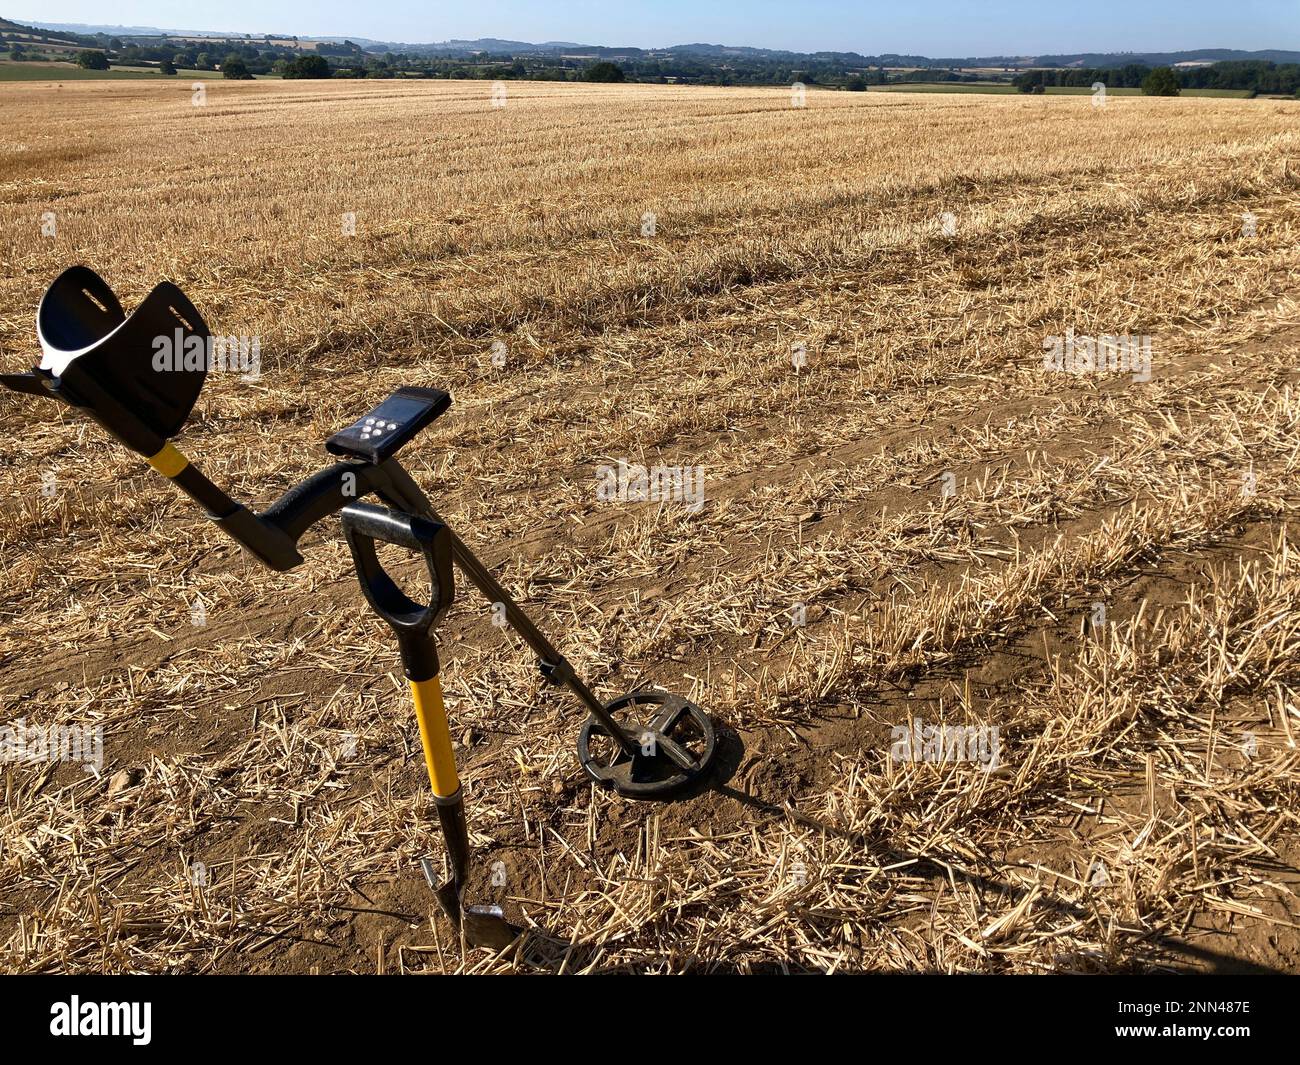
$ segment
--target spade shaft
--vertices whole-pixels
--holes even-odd
[[[498,910],[464,906],[463,897],[468,877],[470,852],[464,804],[441,687],[435,625],[451,605],[454,595],[450,530],[421,516],[356,502],[342,511],[342,524],[363,594],[369,605],[396,633],[404,671],[410,687],[429,781],[445,843],[452,879],[437,886],[427,859],[421,863],[438,901],[453,923],[471,944],[501,948],[515,940],[518,931],[508,924]],[[417,603],[397,586],[378,560],[376,541],[398,545],[423,554],[430,580],[429,600]]]

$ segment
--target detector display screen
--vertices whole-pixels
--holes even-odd
[[[428,411],[434,405],[426,400],[420,400],[396,394],[383,402],[372,414],[361,420],[358,424],[364,424],[368,421],[381,420],[396,429],[395,423],[402,424]]]

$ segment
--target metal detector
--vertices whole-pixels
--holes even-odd
[[[211,482],[170,441],[187,419],[207,376],[210,333],[199,313],[177,287],[167,282],[158,285],[129,317],[107,283],[86,266],[74,266],[58,277],[44,294],[36,319],[43,360],[27,374],[0,374],[0,383],[15,391],[54,398],[90,417],[194,500],[219,527],[270,568],[285,572],[303,562],[297,543],[312,525],[372,494],[389,508],[384,519],[359,506],[343,518],[362,587],[371,603],[381,570],[366,569],[374,541],[388,534],[430,558],[420,537],[437,525],[438,546],[491,604],[501,604],[507,622],[531,648],[547,681],[570,689],[590,715],[578,738],[578,760],[591,779],[636,799],[669,799],[703,780],[712,767],[717,745],[713,724],[701,708],[685,699],[659,691],[639,690],[603,704],[467,546],[444,524],[421,489],[397,461],[397,452],[450,406],[451,396],[439,389],[403,387],[324,444],[340,461],[301,481],[259,514],[248,510]],[[161,338],[203,358],[175,359],[163,366],[155,356]],[[428,635],[441,610],[439,585],[429,608]],[[375,608],[391,624],[390,605]],[[450,603],[449,569],[444,593]],[[436,684],[436,669],[425,681]]]

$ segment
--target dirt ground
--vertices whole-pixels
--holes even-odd
[[[1084,99],[821,93],[802,111],[778,91],[516,86],[502,108],[477,83],[211,86],[204,105],[170,87],[0,84],[0,370],[21,371],[38,358],[31,320],[44,285],[74,261],[99,269],[131,308],[162,277],[179,283],[216,331],[260,338],[261,377],[214,374],[178,444],[212,479],[261,506],[327,461],[322,440],[403,383],[448,388],[454,406],[402,454],[438,508],[605,699],[647,684],[690,696],[715,715],[722,747],[714,780],[680,802],[642,805],[590,785],[573,755],[583,715],[465,582],[440,632],[444,681],[477,854],[472,896],[499,905],[529,932],[501,955],[459,943],[419,874],[418,857],[442,858],[416,730],[391,637],[362,603],[336,522],[309,533],[300,569],[275,575],[244,555],[136,457],[56,407],[1,395],[0,520],[0,726],[102,728],[103,766],[14,760],[0,768],[0,968],[44,972],[1299,972],[1300,584],[1296,529],[1300,330],[1300,103],[1117,98],[1100,114]],[[1150,373],[1045,371],[1044,344],[1065,333],[1149,335]],[[703,468],[706,502],[601,500],[596,470],[620,462]],[[899,758],[898,726],[970,726],[997,743],[996,763]]]

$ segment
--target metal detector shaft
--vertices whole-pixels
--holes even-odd
[[[605,708],[563,655],[556,649],[463,541],[450,528],[453,558],[459,568],[490,602],[502,604],[509,623],[543,662],[546,675],[565,685],[576,695],[592,716],[602,723],[619,747],[630,756],[639,751],[639,745]],[[393,505],[446,525],[418,485],[394,458],[383,465],[390,486],[379,491]]]

